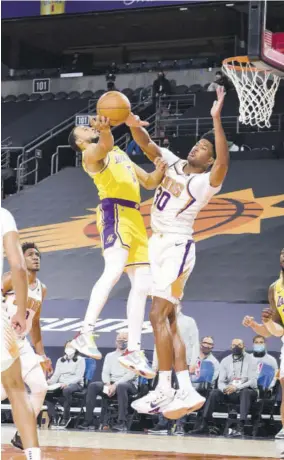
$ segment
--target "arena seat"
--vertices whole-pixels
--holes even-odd
[[[29,99],[29,95],[24,93],[20,94],[18,97],[17,95],[17,101],[15,102],[23,102],[28,100]]]
[[[82,94],[81,92],[80,99],[88,99],[94,97],[95,97],[95,95],[96,93],[91,92],[93,91],[88,90],[84,91]]]
[[[80,93],[77,91],[73,91],[69,93],[68,92],[67,99],[76,99],[80,97]]]
[[[52,93],[51,92],[43,94],[42,99],[42,101],[49,101],[54,99],[55,95]]]
[[[38,93],[34,93],[29,96],[29,101],[32,102],[42,100],[42,95]]]
[[[62,91],[57,93],[56,93],[54,97],[55,100],[63,100],[67,98],[67,93]]]

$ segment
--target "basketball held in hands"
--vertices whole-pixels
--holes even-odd
[[[131,106],[130,102],[126,96],[118,91],[109,91],[100,97],[97,103],[97,114],[105,117],[109,118],[111,126],[116,126],[121,124],[125,122],[131,111]]]

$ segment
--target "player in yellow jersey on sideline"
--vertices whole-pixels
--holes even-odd
[[[275,436],[276,439],[284,439],[284,247],[280,254],[280,265],[281,269],[279,278],[273,283],[269,287],[268,295],[270,307],[263,310],[262,315],[262,324],[258,324],[253,317],[246,316],[243,321],[243,325],[250,328],[255,332],[265,337],[273,336],[280,337],[283,343],[281,351],[280,364],[280,381],[282,389],[281,417],[282,423],[282,429]]]
[[[121,364],[148,378],[152,378],[156,374],[149,365],[140,347],[146,300],[149,293],[151,280],[148,256],[148,239],[143,219],[140,212],[140,183],[147,189],[154,189],[159,185],[163,177],[165,169],[165,164],[162,160],[157,163],[155,172],[150,173],[146,172],[131,161],[127,154],[115,146],[108,119],[98,116],[90,121],[91,127],[75,127],[70,134],[68,140],[71,147],[82,152],[82,164],[84,169],[93,180],[98,190],[100,201],[97,212],[97,225],[100,233],[105,264],[103,273],[93,288],[86,314],[82,331],[72,342],[73,346],[80,352],[96,359],[102,359],[94,339],[94,330],[96,322],[105,304],[112,289],[120,278],[125,269],[131,282],[131,288],[127,304],[127,313],[129,333],[128,348],[120,359]]]

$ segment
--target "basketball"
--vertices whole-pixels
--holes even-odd
[[[102,95],[99,99],[97,103],[97,113],[98,115],[106,117],[110,119],[110,123],[113,127],[119,125],[125,121],[129,115],[131,111],[131,105],[129,100],[124,94],[117,91],[111,91]]]

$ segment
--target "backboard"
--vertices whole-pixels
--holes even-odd
[[[271,70],[280,77],[284,78],[284,22],[282,22],[282,32],[274,30],[269,30],[268,27],[272,22],[269,17],[272,13],[272,2],[266,1],[249,1],[249,19],[248,42],[248,55],[249,59],[257,68]],[[273,13],[275,16],[275,4]],[[280,5],[283,2],[279,2]]]

